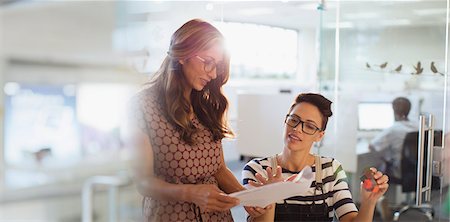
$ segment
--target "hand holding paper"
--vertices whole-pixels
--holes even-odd
[[[293,196],[297,196],[302,194],[309,188],[311,184],[307,183],[308,179],[312,178],[312,170],[310,167],[306,167],[291,181],[284,181],[266,185],[242,191],[236,192],[229,195],[237,198],[240,200],[240,205],[249,206],[266,207],[266,206],[279,200],[282,200]]]

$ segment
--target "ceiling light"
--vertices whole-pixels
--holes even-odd
[[[378,18],[379,16],[379,14],[375,12],[365,12],[363,13],[352,13],[344,14],[343,17],[350,20],[367,19],[371,19]]]
[[[381,25],[386,26],[397,26],[410,25],[413,23],[410,20],[406,19],[398,19],[394,20],[381,20],[380,23]]]
[[[214,5],[211,3],[206,4],[206,8],[205,6],[206,10],[211,11],[214,9]]]
[[[253,8],[249,9],[243,9],[238,12],[240,13],[247,16],[265,15],[269,14],[273,14],[274,12],[274,10],[270,8]]]
[[[443,14],[441,15],[445,15],[446,13],[446,8],[432,8],[430,9],[419,9],[413,10],[413,13],[420,16],[438,15]]]

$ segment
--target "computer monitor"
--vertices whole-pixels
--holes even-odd
[[[358,105],[358,130],[363,131],[373,131],[382,130],[391,126],[394,122],[394,114],[391,102],[360,102]]]

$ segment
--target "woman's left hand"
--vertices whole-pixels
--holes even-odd
[[[274,170],[272,170],[270,166],[266,168],[267,178],[266,178],[262,175],[258,173],[255,174],[255,176],[258,181],[258,182],[253,181],[249,181],[249,184],[252,186],[257,187],[273,183],[280,182],[284,180],[282,177],[282,171],[280,166],[276,166],[278,167]],[[273,171],[275,171],[275,175],[274,173]]]
[[[386,192],[389,186],[388,182],[389,180],[388,176],[379,171],[375,168],[374,169],[373,167],[369,169],[373,172],[373,177],[376,182],[376,186],[372,191],[368,191],[363,188],[362,183],[361,184],[361,201],[364,202],[368,202],[374,204],[376,204],[377,200]]]

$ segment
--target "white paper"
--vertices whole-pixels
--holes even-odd
[[[232,197],[237,197],[240,201],[240,205],[246,206],[250,206],[265,207],[270,204],[275,202],[281,200],[294,196],[298,196],[306,192],[311,185],[308,181],[312,176],[312,171],[310,167],[307,167],[293,180],[297,182],[285,181],[279,182],[249,189],[247,190],[236,192],[229,195]]]

